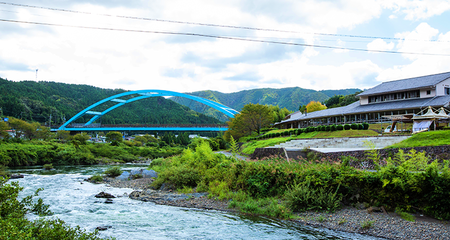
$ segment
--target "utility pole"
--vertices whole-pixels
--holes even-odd
[[[36,69],[36,82],[38,78],[38,69]]]

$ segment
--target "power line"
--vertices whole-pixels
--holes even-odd
[[[117,15],[96,13],[82,11],[78,11],[66,9],[45,7],[31,5],[12,3],[4,2],[0,2],[0,4],[14,6],[19,7],[23,7],[39,9],[80,14],[93,15],[103,16],[137,20],[153,21],[160,22],[181,24],[194,25],[212,27],[239,29],[258,31],[278,32],[283,33],[307,34],[324,36],[343,37],[355,38],[378,39],[398,41],[405,41],[405,38],[386,37],[372,36],[363,35],[341,34],[326,33],[310,32],[303,32],[283,30],[276,29],[262,28],[240,26],[226,25],[206,23],[192,22],[161,19],[151,18],[137,17],[121,15]],[[450,41],[428,40],[412,39],[408,39],[408,41],[438,42],[448,42]]]
[[[352,48],[332,46],[309,44],[288,42],[274,41],[245,38],[223,36],[213,35],[194,33],[176,32],[158,31],[142,30],[124,29],[116,28],[94,27],[86,26],[66,25],[62,24],[46,23],[14,20],[0,19],[1,22],[19,23],[26,24],[40,25],[47,26],[66,27],[84,29],[102,30],[109,31],[131,32],[140,33],[167,34],[165,35],[177,35],[197,37],[213,38],[220,39],[233,40],[263,43],[277,44],[286,45],[308,47],[313,47],[331,49],[348,50],[352,51],[371,52],[382,53],[403,54],[418,55],[441,56],[450,56],[450,54],[428,53],[404,52],[396,51],[374,50],[365,49],[357,48]]]

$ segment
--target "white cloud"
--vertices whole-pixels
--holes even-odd
[[[395,66],[383,71],[372,58],[383,58],[382,54],[372,55],[360,55],[348,50],[336,50],[332,51],[311,47],[297,47],[273,45],[260,43],[144,33],[136,33],[54,27],[39,27],[23,24],[16,27],[24,30],[0,35],[0,60],[27,66],[29,71],[22,71],[5,69],[0,71],[0,76],[17,80],[34,79],[34,70],[38,68],[40,80],[86,84],[107,88],[144,89],[163,89],[186,92],[210,89],[225,92],[229,92],[258,87],[291,87],[296,86],[315,89],[365,88],[373,86],[373,78],[382,71],[397,76],[404,69],[417,73],[407,66]],[[308,0],[304,1],[286,0],[275,2],[262,0],[256,4],[252,1],[203,1],[199,0],[189,1],[178,0],[170,1],[160,1],[156,0],[128,6],[124,4],[113,6],[101,5],[101,1],[71,4],[70,9],[106,14],[193,22],[287,30],[292,32],[260,31],[248,31],[240,29],[222,28],[98,16],[31,9],[19,9],[17,19],[31,21],[57,23],[71,25],[91,26],[156,31],[191,32],[241,37],[256,37],[260,39],[313,44],[322,39],[330,40],[314,33],[338,33],[342,30],[351,32],[354,28],[375,20],[380,17],[385,9],[395,9],[390,18],[401,14],[416,19],[440,14],[444,11],[431,9],[430,5],[414,6],[414,1],[404,1],[394,4],[390,1],[375,0],[321,1]],[[413,31],[408,30],[395,36],[407,39],[398,44],[399,51],[441,52],[447,45],[432,47],[429,42],[412,40],[430,40],[440,32],[423,22]],[[395,49],[394,43],[377,39],[366,45],[368,49],[387,50]],[[422,56],[405,55],[415,68],[420,68]],[[328,42],[344,47],[353,47],[350,41],[333,38]],[[434,60],[428,71],[448,68],[445,62]],[[175,69],[177,74],[167,75],[168,69]],[[313,62],[318,59],[326,59],[326,63]],[[393,79],[382,74],[378,79]],[[441,34],[440,39],[449,37]]]
[[[386,42],[382,39],[377,39],[367,44],[367,49],[370,51],[376,52],[377,51],[386,51],[391,50],[393,49],[395,44],[392,42],[388,43]]]
[[[444,55],[448,55],[449,56],[426,55],[403,55],[406,59],[411,60],[411,63],[402,65],[397,65],[383,70],[377,78],[377,80],[382,81],[393,80],[412,77],[438,73],[450,71],[450,45],[448,44],[450,41],[450,31],[444,34],[442,33],[438,35],[437,41],[426,41],[437,35],[439,31],[429,26],[428,24],[422,23],[413,32],[407,32],[397,35],[401,37],[405,36],[405,40],[399,46],[399,51],[406,52],[432,53]]]

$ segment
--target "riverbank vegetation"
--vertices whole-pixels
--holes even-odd
[[[351,204],[363,203],[373,206],[383,206],[389,211],[400,209],[405,212],[412,211],[417,211],[439,219],[450,219],[450,207],[447,203],[450,196],[450,173],[448,160],[442,163],[416,160],[426,158],[423,154],[413,152],[406,154],[399,154],[382,165],[377,165],[379,170],[371,172],[357,169],[348,165],[349,159],[344,158],[341,162],[330,163],[317,160],[317,162],[299,161],[287,161],[283,159],[268,159],[257,161],[243,161],[213,153],[208,144],[202,144],[194,150],[187,149],[180,155],[165,159],[157,159],[151,163],[150,168],[158,172],[159,176],[153,183],[153,187],[158,188],[164,183],[172,185],[176,189],[187,189],[192,188],[199,192],[208,191],[211,197],[222,199],[231,199],[230,206],[246,213],[259,214],[282,218],[291,218],[296,211],[314,210],[333,211],[341,207],[341,204]],[[379,163],[375,155],[368,156],[369,160]]]
[[[42,218],[32,221],[27,219],[26,214],[33,213],[42,216],[47,216],[52,214],[48,209],[48,205],[45,205],[41,199],[34,200],[33,197],[36,197],[41,188],[37,190],[34,196],[28,196],[20,200],[18,199],[20,191],[23,189],[15,182],[5,183],[9,180],[0,176],[0,239],[40,239],[44,240],[52,239],[56,240],[63,239],[71,239],[88,240],[101,239],[97,236],[98,232],[88,233],[78,227],[72,228],[59,219],[50,219]]]

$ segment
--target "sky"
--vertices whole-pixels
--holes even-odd
[[[227,93],[259,88],[278,88],[297,87],[318,90],[356,88],[365,89],[370,88],[382,82],[450,71],[450,0],[363,0],[301,0],[226,0],[154,0],[150,1],[138,0],[14,0],[0,1],[0,77],[15,81],[31,80],[83,84],[104,88],[132,90],[155,89],[182,92],[213,90]]]

